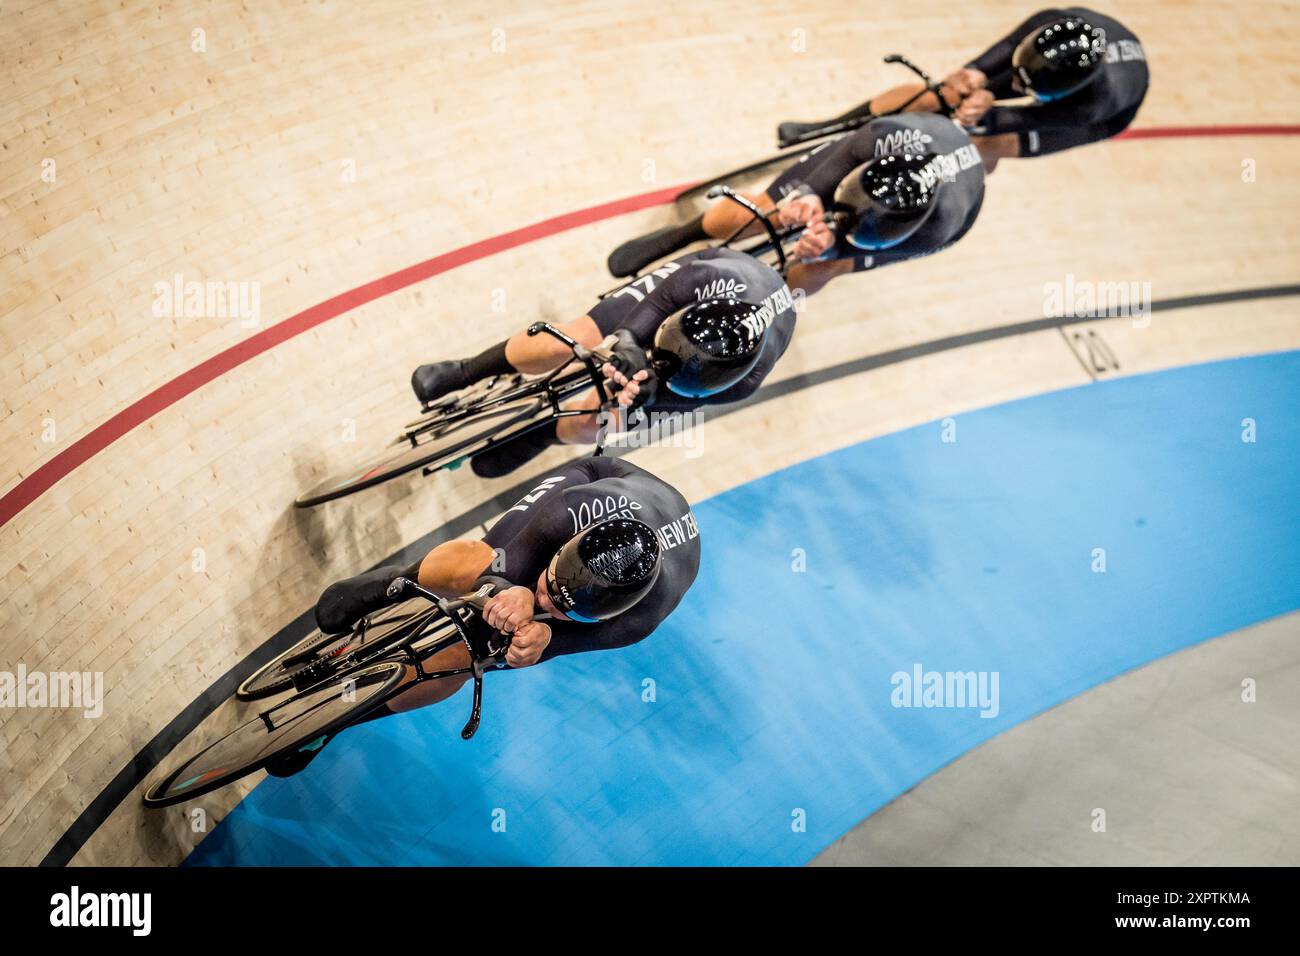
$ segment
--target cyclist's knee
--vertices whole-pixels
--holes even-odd
[[[594,412],[588,415],[567,417],[560,420],[557,425],[556,436],[559,443],[570,445],[580,445],[591,444],[595,442],[599,433],[599,418]]]
[[[566,323],[561,327],[565,332],[581,344],[589,348],[596,348],[605,337],[595,321],[589,315],[585,315]],[[562,351],[565,358],[571,357],[571,353],[567,347],[557,341],[556,343]]]
[[[720,237],[733,230],[740,224],[748,220],[751,216],[744,208],[732,201],[725,199],[718,199],[705,211],[702,222],[702,227],[709,236]],[[744,192],[739,194],[742,198],[750,200],[761,210],[768,211],[773,205],[773,200],[765,193]]]

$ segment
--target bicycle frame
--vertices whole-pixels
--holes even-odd
[[[806,227],[801,225],[779,231],[755,204],[727,185],[719,184],[712,187],[707,195],[709,199],[725,198],[740,205],[752,216],[729,236],[712,248],[731,248],[731,244],[742,237],[742,233],[756,221],[761,224],[767,237],[756,246],[738,250],[756,258],[775,250],[778,260],[776,268],[782,278],[786,276],[789,265],[784,249],[785,245],[798,238]],[[654,266],[649,268],[601,294],[599,298],[603,299],[654,272]],[[835,216],[828,214],[824,221],[832,221]]]
[[[605,380],[599,368],[613,356],[598,349],[588,349],[559,329],[545,322],[535,322],[525,331],[529,337],[544,333],[548,334],[560,341],[572,350],[576,359],[583,363],[589,376],[597,391],[602,406],[609,402],[610,398],[605,387]]]
[[[557,338],[574,350],[575,359],[585,366],[581,373],[574,371],[565,374],[573,363],[569,362],[540,377],[524,383],[502,394],[486,401],[476,402],[453,412],[436,415],[407,429],[402,435],[413,447],[419,445],[418,438],[433,430],[455,424],[468,418],[522,399],[545,394],[557,417],[568,417],[589,413],[582,410],[564,410],[559,404],[565,399],[591,385],[595,387],[603,405],[609,401],[604,378],[599,371],[600,366],[611,357],[598,350],[590,350],[547,322],[535,322],[525,332],[530,336],[545,333]],[[434,406],[427,406],[424,410],[431,415],[442,410]]]
[[[340,668],[294,673],[293,679],[296,696],[326,684],[342,681],[363,669],[390,661],[404,661],[413,667],[416,680],[400,685],[403,691],[424,681],[471,675],[474,685],[471,715],[461,732],[462,739],[469,740],[478,728],[481,719],[483,694],[482,687],[483,676],[487,671],[504,668],[503,656],[510,643],[509,635],[493,635],[480,643],[471,632],[470,625],[473,615],[468,609],[480,612],[494,589],[487,583],[476,592],[458,599],[445,599],[404,577],[398,577],[388,587],[388,596],[396,602],[418,596],[430,602],[440,614],[435,622],[425,621],[391,643],[382,641],[371,653],[354,657]],[[469,666],[429,670],[424,666],[433,656],[455,645],[457,640],[465,647],[471,660]],[[456,631],[417,651],[415,645],[430,635],[432,625],[440,625],[445,618]],[[289,701],[282,702],[258,714],[269,731],[277,729],[274,721],[275,711]],[[365,619],[357,625],[357,636],[363,634],[366,626]]]
[[[881,113],[870,111],[859,116],[844,120],[831,122],[788,139],[778,140],[778,147],[783,150],[818,139],[851,132],[876,119],[901,114],[918,99],[930,92],[938,94],[941,84],[934,82],[928,74],[901,54],[891,54],[883,58],[884,63],[898,63],[908,68],[923,80],[924,87],[903,103],[891,110]]]
[[[499,635],[503,641],[496,645],[490,636],[480,649],[469,631],[468,622],[459,612],[463,609],[472,607],[480,612],[493,591],[491,584],[486,584],[473,594],[456,600],[444,599],[405,577],[399,577],[390,584],[387,594],[391,599],[400,600],[412,593],[432,602],[454,626],[470,658],[470,666],[429,672],[424,667],[424,661],[446,647],[431,650],[422,657],[416,654],[412,648],[414,637],[398,644],[413,661],[417,675],[415,683],[469,674],[473,680],[473,693],[470,717],[461,732],[462,739],[468,740],[475,735],[481,720],[483,694],[483,676],[489,670],[497,670],[506,667],[502,657],[511,644],[509,635]]]
[[[751,220],[743,224],[721,243],[719,247],[728,248],[755,220],[761,224],[768,237],[768,242],[759,250],[746,250],[747,253],[756,257],[765,253],[769,248],[775,251],[778,261],[777,270],[784,279],[788,269],[788,263],[783,246],[783,242],[802,233],[802,226],[779,233],[768,217],[753,202],[739,194],[727,185],[720,184],[711,188],[707,194],[708,199],[725,198],[739,205],[751,213]]]

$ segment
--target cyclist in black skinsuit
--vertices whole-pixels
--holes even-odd
[[[939,95],[926,93],[906,108],[910,111],[940,111],[949,113],[972,130],[972,137],[990,173],[1001,158],[1042,156],[1110,138],[1126,129],[1137,114],[1150,82],[1145,53],[1136,35],[1117,20],[1080,6],[1039,10],[963,68],[945,77]],[[1092,79],[1064,97],[1020,106],[992,106],[994,100],[1020,97],[1028,93],[1012,62],[1018,44],[1041,28],[1058,21],[1077,18],[1104,32],[1105,54]],[[921,89],[916,84],[895,87],[836,119],[844,119],[899,105]]]
[[[676,489],[652,474],[622,459],[593,457],[569,464],[545,477],[495,522],[482,540],[443,542],[410,568],[382,567],[333,584],[322,593],[314,612],[323,633],[345,633],[362,617],[392,604],[386,589],[398,576],[405,577],[446,598],[469,593],[490,582],[496,589],[483,610],[482,625],[513,635],[505,661],[513,668],[525,667],[563,655],[625,647],[647,638],[673,612],[697,577],[700,561],[699,529],[688,502]],[[562,588],[556,587],[547,570],[571,551],[565,546],[589,533],[620,525],[634,526],[647,537],[656,571],[632,582],[636,594],[620,600],[632,606],[598,618],[582,618],[613,588],[606,580],[591,586],[586,603],[579,597],[563,608]],[[469,677],[456,677],[419,684],[363,718],[363,722],[439,702],[454,694]],[[304,768],[328,741],[328,736],[310,746],[283,756],[267,768],[273,775],[288,776]],[[459,645],[437,654],[425,665],[430,671],[468,666],[468,653]],[[616,549],[597,556],[592,566],[603,567],[627,555],[627,541]]]
[[[762,194],[747,197],[765,211],[773,210],[781,226],[807,226],[792,253],[803,261],[793,264],[786,275],[790,286],[811,296],[837,275],[862,271],[935,253],[957,241],[970,229],[979,213],[984,191],[984,172],[977,152],[965,130],[949,119],[923,112],[877,118],[846,137],[824,145],[781,173]],[[848,241],[856,210],[836,201],[841,185],[863,165],[886,155],[926,155],[943,184],[935,196],[935,207],[917,231],[896,246],[870,251],[859,249]],[[610,256],[610,270],[622,275],[692,242],[708,238],[724,238],[743,226],[749,214],[733,202],[719,199],[701,216],[686,225],[662,229],[624,244]],[[837,228],[820,221],[825,212],[846,212],[845,223]]]
[[[616,335],[614,352],[619,364],[604,370],[621,390],[622,405],[650,406],[657,412],[681,412],[743,400],[755,391],[785,351],[796,326],[792,295],[777,271],[747,255],[727,249],[709,249],[681,257],[604,297],[583,317],[561,326],[571,337],[591,348]],[[646,355],[664,321],[696,304],[728,298],[750,306],[767,330],[756,363],[739,381],[714,394],[693,397],[674,393],[670,383],[660,384],[646,363]],[[420,366],[411,379],[417,397],[426,402],[492,375],[518,371],[533,374],[549,371],[573,359],[570,349],[549,336],[520,333],[472,358]],[[481,477],[496,477],[510,472],[555,443],[593,444],[600,426],[595,397],[574,400],[572,407],[591,409],[591,415],[562,418],[472,458],[471,467]]]
[[[585,527],[614,518],[635,519],[652,527],[658,539],[662,560],[660,574],[652,590],[632,607],[610,620],[591,624],[562,619],[550,622],[551,639],[539,659],[544,661],[558,655],[623,647],[643,640],[673,611],[695,579],[700,561],[699,531],[688,503],[676,489],[650,473],[626,461],[602,456],[576,462],[539,481],[537,487],[506,513],[488,531],[482,542],[495,550],[493,564],[474,584],[493,583],[501,594],[509,587],[533,588],[545,611],[555,610],[540,579],[556,550]],[[494,619],[489,605],[488,620]]]
[[[984,193],[983,168],[966,132],[950,120],[929,114],[878,118],[845,138],[828,144],[781,173],[764,193],[772,203],[787,201],[779,216],[784,225],[816,223],[824,211],[835,208],[838,187],[856,168],[879,157],[904,153],[930,155],[944,182],[936,197],[936,208],[916,231],[897,245],[867,253],[850,244],[848,228],[809,227],[793,252],[810,260],[790,269],[789,283],[811,295],[837,275],[864,271],[932,254],[952,245],[969,231],[979,214]]]
[[[985,173],[992,173],[1001,158],[1045,155],[1114,136],[1126,129],[1136,115],[1150,83],[1145,54],[1136,36],[1118,21],[1081,7],[1040,10],[962,69],[949,74],[936,94],[920,84],[902,85],[883,92],[842,115],[817,123],[782,123],[782,132],[824,127],[836,122],[904,110],[900,115],[873,120],[863,129],[869,130],[888,120],[905,123],[924,113],[941,113],[966,129],[983,162]],[[993,106],[994,100],[1023,96],[1029,92],[1013,62],[1018,46],[1041,30],[1062,20],[1081,21],[1104,34],[1105,51],[1086,82],[1062,96],[1024,106]],[[694,242],[730,235],[744,220],[738,209],[719,202],[703,215],[681,225],[669,226],[623,244],[612,252],[607,263],[613,276],[633,275],[646,265]],[[790,286],[811,294],[822,287],[828,279],[852,268],[818,263],[806,269],[796,265],[789,273]],[[784,225],[805,222],[798,207],[777,213]],[[807,258],[817,230],[811,230],[808,239],[795,252]],[[896,255],[871,257],[875,266],[898,260]],[[780,198],[769,187],[768,196],[773,201]],[[935,251],[948,243],[940,243],[925,251]]]

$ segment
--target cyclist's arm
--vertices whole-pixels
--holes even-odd
[[[547,621],[551,629],[551,641],[541,657],[543,661],[562,655],[600,650],[609,650],[632,645],[645,638],[649,633],[640,633],[617,618],[611,621],[593,624],[586,624],[562,620]]]
[[[563,493],[538,502],[538,510],[523,528],[507,542],[499,543],[494,553],[495,562],[474,582],[476,587],[489,582],[500,591],[513,587],[523,587],[535,592],[541,571],[552,556],[575,532]],[[544,621],[550,632],[549,642],[539,660],[546,660],[558,655],[632,644],[641,637],[626,632],[628,621],[617,627],[612,623],[586,624],[556,618]]]
[[[931,91],[927,91],[923,83],[910,83],[893,87],[873,97],[867,105],[871,112],[879,116],[885,115],[901,108],[903,113],[920,112],[940,112],[941,104],[938,95]]]
[[[688,270],[681,269],[664,279],[628,314],[619,327],[630,332],[638,344],[647,349],[653,344],[657,331],[664,320],[677,311],[694,302],[693,283],[687,275]]]
[[[823,205],[828,206],[832,202],[838,185],[853,169],[873,158],[875,143],[878,137],[869,125],[838,141],[824,150],[810,165],[801,178],[803,185],[822,199]]]
[[[1086,90],[1061,101],[1023,106],[995,106],[989,109],[978,123],[980,135],[992,135],[1049,129],[1076,129],[1094,124],[1095,120],[1093,105]]]
[[[967,67],[979,70],[987,76],[993,76],[1010,68],[1015,49],[1028,33],[1045,24],[1067,16],[1066,12],[1058,8],[1043,9],[1034,14],[1003,38],[994,44],[982,54],[968,62]]]

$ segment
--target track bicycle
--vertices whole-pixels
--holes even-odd
[[[494,631],[481,618],[481,610],[494,589],[489,584],[462,598],[445,599],[402,576],[389,585],[388,596],[399,603],[362,618],[348,633],[329,635],[315,632],[272,660],[241,684],[235,697],[247,701],[266,701],[254,715],[220,739],[184,759],[144,792],[144,804],[152,809],[171,806],[212,791],[263,768],[282,755],[322,747],[326,739],[422,682],[467,676],[474,680],[470,715],[461,732],[461,739],[470,740],[481,724],[484,674],[504,668],[511,637]],[[429,668],[435,655],[459,645],[468,651],[469,665]],[[270,704],[270,699],[284,694],[290,695]]]

